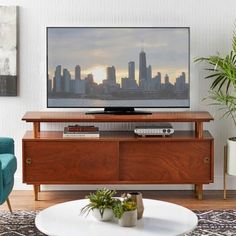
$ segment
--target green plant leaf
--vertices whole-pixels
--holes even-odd
[[[124,213],[124,212],[128,211],[132,211],[136,209],[137,209],[137,205],[136,202],[135,202],[129,197],[126,196],[128,195],[123,195],[124,199],[123,201],[117,200],[116,201],[113,207],[113,212],[115,217],[119,219],[121,218]]]
[[[211,80],[210,90],[209,92],[209,96],[201,100],[203,101],[210,100],[210,106],[216,106],[221,113],[222,111],[222,118],[227,118],[231,117],[236,127],[236,117],[235,119],[236,111],[236,96],[235,98],[236,90],[236,33],[234,30],[232,41],[232,50],[228,54],[223,57],[218,54],[213,56],[205,57],[201,57],[194,60],[194,62],[201,62],[206,64],[207,66],[206,70],[211,73],[204,77],[206,79]],[[236,29],[236,23],[235,25],[235,31]]]
[[[112,209],[114,204],[115,200],[113,197],[116,193],[116,191],[114,190],[110,190],[105,188],[97,190],[95,193],[91,193],[85,197],[88,198],[90,202],[86,206],[81,209],[81,214],[85,214],[87,211],[87,215],[91,210],[95,209],[98,209],[101,215],[102,218],[104,213],[105,209]]]

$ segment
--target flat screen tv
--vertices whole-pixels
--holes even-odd
[[[134,108],[188,108],[190,104],[189,93],[190,88],[189,83],[190,43],[190,31],[189,27],[47,27],[47,107],[53,108],[105,108],[105,111],[123,111],[132,112]]]

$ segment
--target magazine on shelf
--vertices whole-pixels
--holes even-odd
[[[84,132],[80,132],[78,133],[63,133],[63,138],[99,138],[100,136],[99,132],[90,132],[88,133]]]
[[[75,125],[71,126],[73,125],[68,125],[70,126],[65,127],[66,130],[70,132],[88,132],[97,131],[99,130],[98,127],[93,126],[89,126]]]
[[[74,126],[69,126],[64,128],[63,137],[66,138],[96,138],[100,137],[100,136],[99,132],[98,127],[92,126],[81,126],[78,125]]]

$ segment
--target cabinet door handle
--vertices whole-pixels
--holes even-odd
[[[30,165],[32,161],[31,162],[31,158],[26,158],[26,164],[29,165]]]
[[[210,164],[210,158],[209,157],[205,157],[204,159],[204,163],[208,164],[209,162]]]

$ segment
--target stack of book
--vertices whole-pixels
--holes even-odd
[[[63,134],[63,138],[97,138],[101,135],[99,135],[99,131],[98,127],[92,126],[88,126],[74,125],[70,125],[66,127],[65,126]]]

